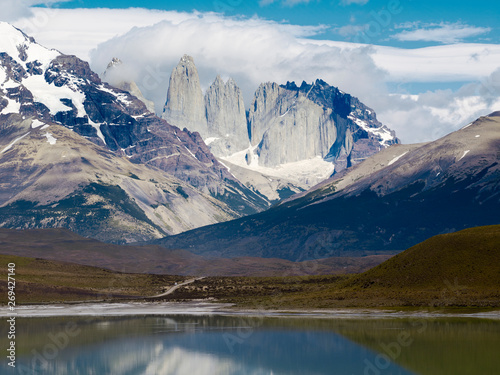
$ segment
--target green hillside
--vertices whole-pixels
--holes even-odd
[[[374,287],[394,288],[431,289],[445,287],[457,281],[460,286],[477,289],[496,288],[500,291],[500,225],[466,229],[458,232],[435,236],[391,258],[380,265],[350,280],[349,285],[361,287],[367,286]]]

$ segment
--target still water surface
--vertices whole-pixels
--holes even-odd
[[[4,358],[0,367],[0,374],[101,375],[161,375],[276,374],[380,375],[441,374],[500,374],[500,322],[482,319],[448,318],[428,319],[405,318],[393,319],[346,319],[303,317],[269,317],[172,315],[168,316],[147,316],[92,318],[70,317],[46,318],[21,318],[17,321],[16,344],[16,369],[11,369]]]

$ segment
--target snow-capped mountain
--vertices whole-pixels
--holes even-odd
[[[403,250],[436,234],[452,232],[475,226],[500,224],[500,111],[481,118],[462,129],[430,143],[413,145],[395,145],[383,150],[355,166],[336,175],[316,188],[293,197],[262,213],[205,228],[201,228],[157,241],[163,245],[172,248],[186,248],[198,254],[233,257],[250,255],[298,260],[336,256],[357,256]]]
[[[216,160],[198,134],[172,126],[149,111],[144,103],[128,92],[111,86],[100,79],[83,60],[41,46],[21,31],[6,23],[0,22],[0,136],[0,163],[17,178],[10,185],[4,181],[1,194],[4,198],[0,203],[4,208],[15,203],[17,194],[25,201],[50,203],[50,199],[61,199],[72,190],[67,186],[61,194],[52,194],[57,185],[51,185],[49,179],[45,179],[45,189],[38,189],[38,195],[30,197],[26,189],[51,168],[67,165],[70,159],[52,155],[64,143],[54,134],[63,132],[57,126],[73,133],[71,137],[65,133],[64,138],[79,143],[90,142],[99,147],[101,151],[85,146],[85,150],[93,150],[95,158],[113,159],[116,170],[105,172],[98,169],[106,164],[101,160],[96,163],[89,161],[95,168],[94,178],[79,179],[78,187],[101,180],[97,177],[109,172],[113,175],[140,176],[134,164],[150,173],[164,175],[150,178],[150,183],[160,183],[168,178],[170,185],[164,189],[187,200],[195,196],[199,196],[198,207],[192,212],[200,212],[199,219],[182,218],[178,207],[165,215],[179,216],[178,224],[173,225],[162,213],[151,212],[153,222],[162,229],[153,235],[178,232],[196,226],[234,217],[235,213],[244,214],[256,212],[268,206],[268,202],[243,185]],[[128,196],[154,207],[170,204],[156,186],[157,194],[152,190],[146,193],[136,186],[134,195],[126,189]],[[44,136],[49,142],[55,142],[52,149],[45,150],[47,160],[34,160],[26,150],[34,142],[45,149]],[[20,224],[3,216],[2,225],[16,227]],[[86,170],[84,160],[91,160],[83,153],[77,170]],[[37,217],[30,226],[43,225],[44,217]],[[121,165],[115,158],[123,159],[128,163],[126,168]],[[105,184],[118,181],[111,178],[100,181]],[[200,213],[207,206],[213,205],[213,209],[207,208],[207,216]],[[49,195],[41,198],[40,190]],[[3,209],[2,215],[8,215],[8,210]],[[158,215],[163,218],[157,224]],[[35,155],[39,152],[30,148]]]
[[[185,55],[174,69],[171,75],[163,117],[171,123],[199,133],[211,150],[231,171],[240,180],[273,201],[279,199],[284,191],[295,192],[308,188],[327,178],[333,174],[359,162],[398,141],[394,133],[378,121],[373,110],[367,107],[357,99],[320,80],[310,85],[304,82],[299,87],[293,82],[282,85],[266,83],[259,86],[247,114],[245,110],[241,91],[231,78],[225,83],[219,75],[203,96],[197,69],[192,57]],[[239,167],[231,169],[228,164]],[[264,184],[255,180],[270,182]]]

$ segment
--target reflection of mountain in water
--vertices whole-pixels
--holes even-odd
[[[68,348],[60,352],[56,359],[46,362],[47,366],[39,374],[101,374],[145,375],[250,374],[363,374],[366,359],[374,362],[377,354],[331,331],[324,331],[302,324],[298,327],[281,325],[282,321],[251,319],[244,317],[176,317],[172,318],[146,318],[101,320],[90,325],[82,323],[81,334],[70,340]],[[50,324],[45,324],[43,330],[37,320],[30,320],[29,324],[37,327],[37,332],[46,339],[49,332],[59,332]],[[393,375],[407,375],[412,374],[392,364],[387,370]],[[42,353],[47,341],[41,340],[37,352]],[[25,364],[32,359],[19,357],[18,361]]]

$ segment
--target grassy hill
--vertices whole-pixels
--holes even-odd
[[[458,232],[435,236],[395,256],[376,267],[358,276],[351,279],[347,285],[361,287],[368,287],[426,289],[432,289],[446,287],[450,284],[454,284],[456,280],[461,287],[478,289],[497,288],[500,293],[500,225],[466,229]]]

